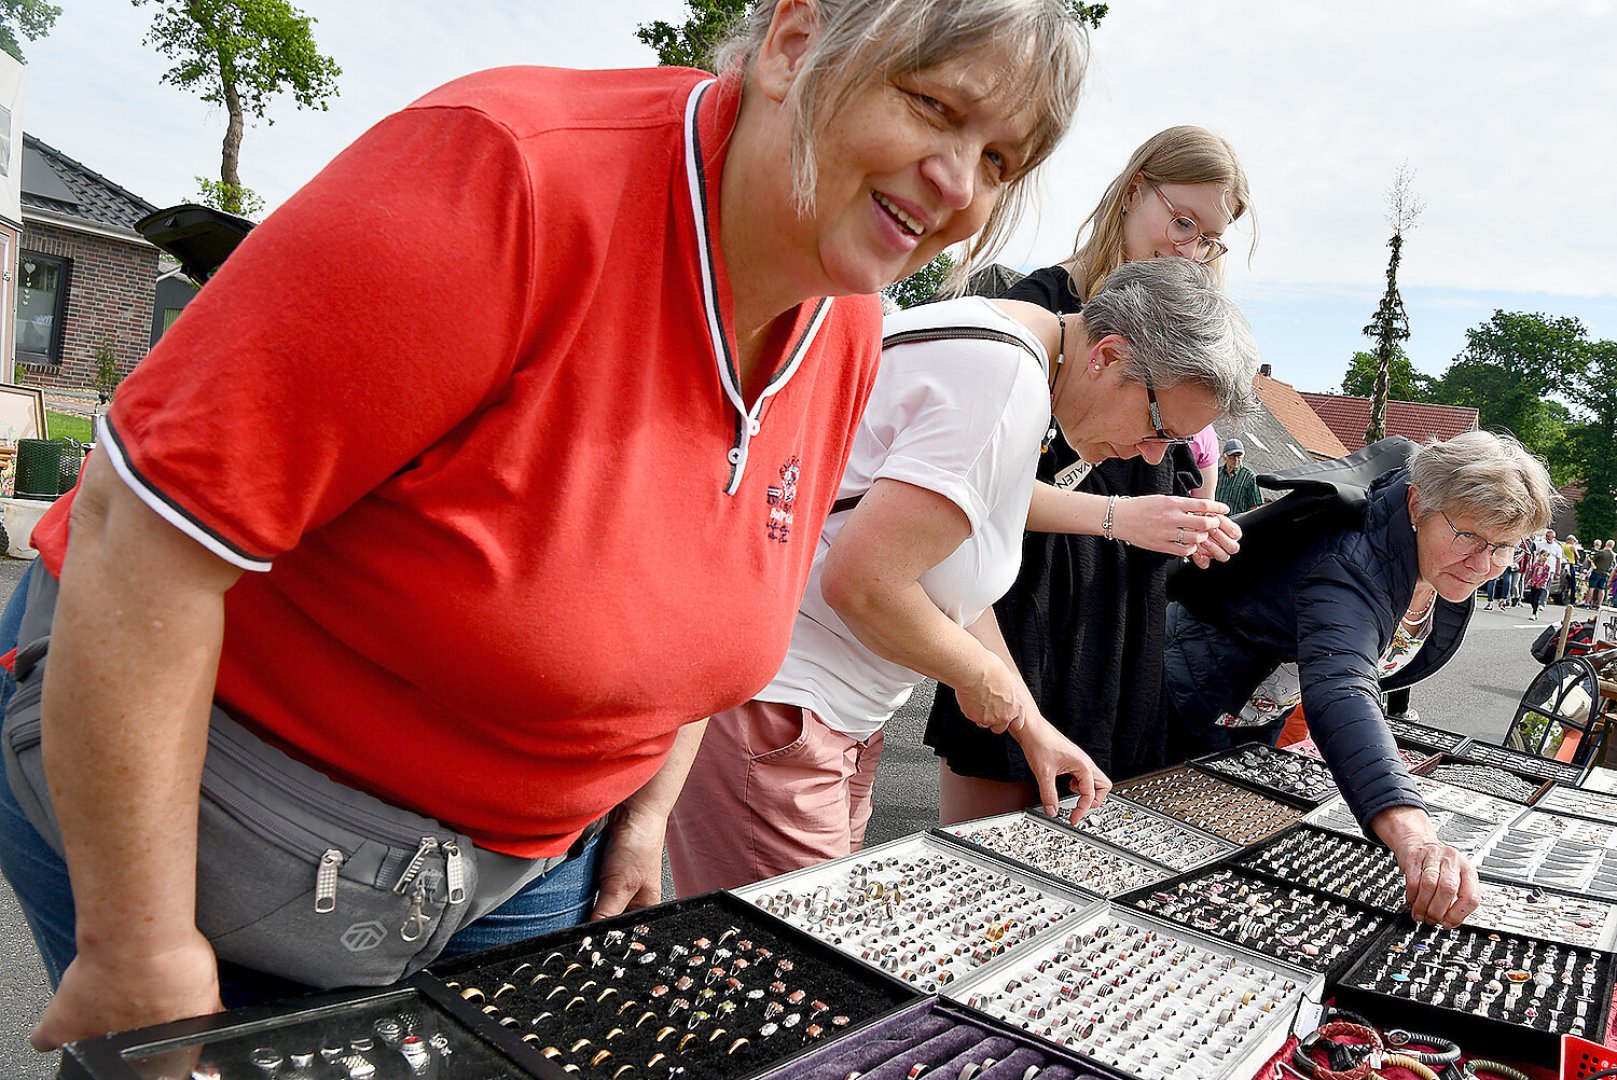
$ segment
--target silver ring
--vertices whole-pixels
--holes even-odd
[[[1177,532],[1175,544],[1183,546],[1185,542],[1184,538],[1185,534],[1185,529],[1181,526]]]

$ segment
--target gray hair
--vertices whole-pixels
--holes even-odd
[[[1440,511],[1462,512],[1480,527],[1527,535],[1545,528],[1564,501],[1555,488],[1544,461],[1524,448],[1517,439],[1506,433],[1475,430],[1462,433],[1444,442],[1433,440],[1420,447],[1409,466],[1410,482],[1419,489],[1421,517]]]
[[[1033,193],[1028,181],[1065,133],[1076,107],[1087,58],[1087,34],[1064,0],[813,0],[821,28],[785,101],[793,121],[791,152],[794,200],[800,214],[812,214],[817,171],[815,140],[827,121],[855,94],[873,82],[913,74],[982,49],[1003,49],[1008,58],[1000,85],[1014,105],[1031,107],[1036,118],[1023,171],[1006,184],[983,229],[971,240],[950,281],[961,286],[972,269],[991,258],[1010,236]],[[715,69],[728,75],[745,72],[766,38],[777,5],[771,0],[758,0],[715,52]]]
[[[1091,342],[1116,334],[1127,343],[1126,377],[1143,384],[1147,378],[1159,389],[1188,383],[1204,388],[1223,415],[1239,421],[1258,409],[1253,384],[1259,361],[1258,347],[1245,318],[1223,288],[1207,270],[1186,258],[1167,257],[1127,262],[1108,275],[1082,307],[1082,317]]]

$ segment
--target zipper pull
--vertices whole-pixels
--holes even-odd
[[[445,867],[447,890],[447,902],[452,905],[464,902],[466,896],[464,870],[461,852],[457,842],[453,837],[443,841],[440,846],[445,855]]]
[[[317,875],[314,910],[318,913],[329,913],[335,909],[337,883],[339,871],[345,860],[345,856],[340,850],[333,848],[327,850],[323,855],[317,871]]]
[[[429,922],[423,911],[426,898],[425,887],[418,887],[412,895],[409,911],[401,928],[401,938],[407,942],[413,942],[419,939]]]
[[[438,841],[430,836],[423,836],[417,849],[393,888],[394,893],[402,895],[420,872],[427,857],[438,848]]]

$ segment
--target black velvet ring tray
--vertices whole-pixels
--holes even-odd
[[[1360,957],[1362,948],[1381,932],[1389,916],[1381,910],[1289,882],[1254,874],[1233,857],[1116,898],[1115,905],[1137,911],[1242,949],[1259,953],[1288,965],[1324,975],[1328,986]],[[1246,890],[1272,898],[1276,903],[1297,902],[1300,924],[1285,932],[1250,895],[1242,895]],[[1353,923],[1333,945],[1322,947],[1314,937],[1327,919],[1332,927]],[[1203,920],[1198,914],[1227,917],[1240,912],[1247,909],[1240,934],[1232,933],[1233,927]],[[1168,904],[1181,901],[1201,904],[1201,912],[1168,913]]]
[[[969,1066],[991,1060],[995,1063],[974,1073],[975,1080],[1020,1080],[1030,1068],[1038,1068],[1038,1080],[1120,1080],[1124,1075],[1060,1050],[978,1010],[948,999],[928,998],[766,1074],[766,1080],[842,1080],[856,1074],[864,1080],[908,1080],[917,1066],[926,1066],[925,1075],[954,1080]]]
[[[1336,1004],[1384,1025],[1435,1034],[1459,1042],[1472,1055],[1487,1055],[1554,1068],[1558,1058],[1561,1034],[1571,1033],[1599,1043],[1604,1041],[1613,988],[1613,956],[1592,950],[1466,926],[1453,930],[1417,925],[1406,915],[1393,920],[1378,938],[1368,944],[1357,963],[1344,974],[1336,988]],[[1392,946],[1413,932],[1426,942],[1448,936],[1485,949],[1491,938],[1503,946],[1518,942],[1534,942],[1573,954],[1576,979],[1585,965],[1592,965],[1593,988],[1584,1018],[1557,1024],[1547,1008],[1530,1023],[1515,1023],[1444,1004],[1432,1004],[1437,989],[1384,980],[1379,986],[1368,985]],[[1507,969],[1488,963],[1483,964],[1482,980],[1492,978],[1507,986],[1514,984],[1502,977]],[[1432,964],[1435,973],[1454,966],[1463,970],[1455,983],[1467,983],[1463,963]],[[1556,981],[1544,993],[1553,995],[1561,984]],[[1519,1000],[1512,1012],[1524,1012]]]
[[[1539,779],[1577,785],[1583,778],[1587,768],[1556,760],[1544,758],[1489,743],[1473,740],[1453,753],[1457,757],[1467,761],[1504,767]]]
[[[1339,794],[1329,768],[1321,759],[1275,749],[1260,743],[1248,743],[1193,760],[1192,764],[1199,769],[1270,796],[1277,800],[1311,810]],[[1260,776],[1256,770],[1267,770],[1270,775]],[[1277,778],[1276,773],[1284,773],[1284,779]]]
[[[1303,823],[1232,857],[1231,862],[1260,877],[1297,884],[1357,904],[1365,905],[1391,915],[1404,909],[1406,892],[1404,878],[1391,851],[1383,846],[1351,834]],[[1338,857],[1343,854],[1358,858],[1366,864],[1367,876],[1361,881],[1342,884],[1327,879]],[[1321,864],[1300,873],[1287,873],[1279,861],[1289,855]]]
[[[1478,761],[1445,753],[1434,756],[1412,772],[1457,787],[1479,792],[1523,806],[1534,805],[1552,786],[1552,782],[1514,767],[1495,763]],[[1492,784],[1475,782],[1471,779],[1454,776],[1448,767],[1478,767],[1496,771],[1520,782],[1520,790],[1508,790]]]
[[[70,1044],[62,1053],[59,1080],[151,1080],[164,1076],[217,1076],[221,1080],[262,1080],[273,1071],[289,1076],[300,1072],[294,1061],[308,1055],[321,1076],[351,1076],[370,1068],[376,1080],[418,1076],[449,1080],[568,1080],[569,1074],[523,1045],[517,1034],[487,1021],[478,1011],[428,975],[419,975],[388,988],[318,994],[272,1005],[250,1007]]]
[[[1472,741],[1468,736],[1393,716],[1387,716],[1386,722],[1398,744],[1431,751],[1456,753]]]
[[[919,996],[910,987],[853,959],[729,893],[700,895],[435,964],[430,973],[524,1039],[520,1051],[539,1061],[548,1049],[558,1065],[579,1067],[576,1075],[610,1077],[624,1064],[637,1064],[636,1076],[661,1075],[645,1068],[659,1054],[659,1067],[684,1067],[683,1077],[753,1077],[810,1047],[855,1030]]]

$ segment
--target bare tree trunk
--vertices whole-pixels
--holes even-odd
[[[244,119],[240,98],[233,79],[227,76],[223,81],[224,98],[228,115],[227,127],[222,144],[221,181],[226,187],[228,192],[239,192],[241,186],[238,171],[240,148],[244,132]],[[231,194],[232,202],[239,202],[239,196]],[[230,208],[239,213],[239,206]]]

